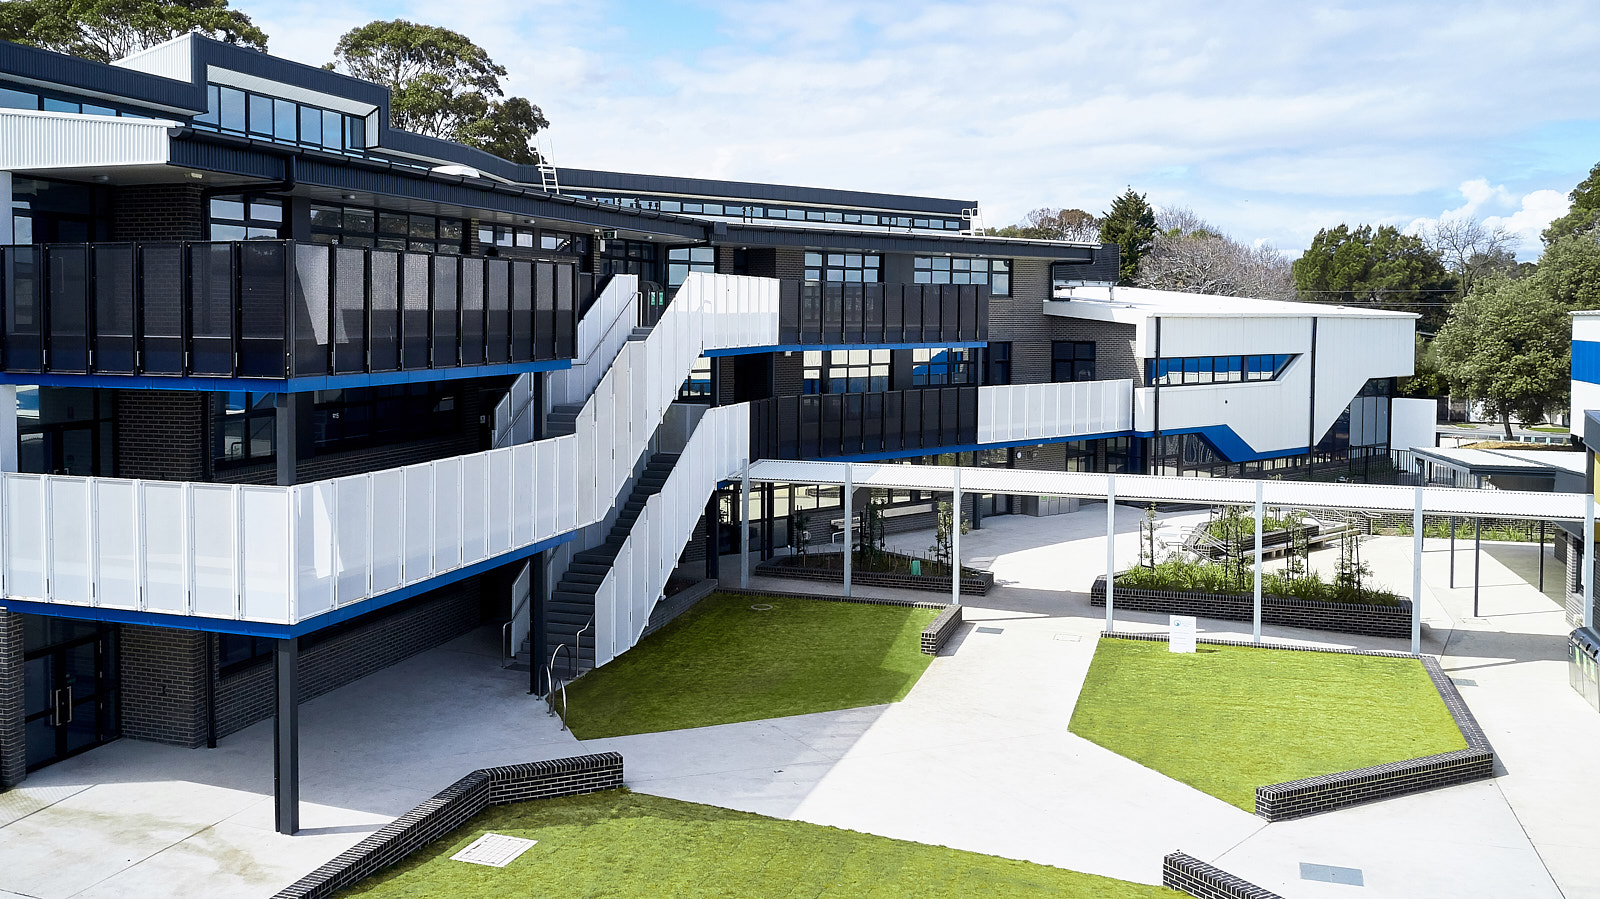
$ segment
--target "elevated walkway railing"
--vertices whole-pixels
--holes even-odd
[[[977,443],[985,444],[1126,432],[1133,428],[1133,383],[1131,379],[979,387]]]

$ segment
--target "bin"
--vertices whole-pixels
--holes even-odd
[[[1600,632],[1586,626],[1573,631],[1569,638],[1569,679],[1571,686],[1600,712]]]

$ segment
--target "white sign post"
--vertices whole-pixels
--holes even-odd
[[[1197,626],[1196,618],[1191,616],[1170,616],[1169,651],[1175,653],[1196,653]]]

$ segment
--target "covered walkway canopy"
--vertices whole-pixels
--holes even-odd
[[[1516,518],[1582,522],[1586,547],[1594,544],[1594,496],[1585,494],[1262,480],[1226,479],[896,464],[763,460],[748,465],[741,480],[747,493],[750,482],[842,485],[846,526],[852,528],[851,487],[952,493],[957,501],[963,492],[998,494],[1107,498],[1107,563],[1106,596],[1107,631],[1114,625],[1115,503],[1196,503],[1253,506],[1256,529],[1254,636],[1260,642],[1262,521],[1264,506],[1413,514],[1414,559],[1421,559],[1424,514],[1470,517]],[[1411,652],[1420,652],[1421,565],[1413,565]],[[1592,626],[1593,578],[1583,579],[1585,626]],[[952,532],[954,570],[959,570],[959,527]],[[850,553],[845,553],[845,595],[850,593]],[[952,603],[959,604],[959,578],[952,578]],[[740,576],[748,585],[748,558],[745,554]]]

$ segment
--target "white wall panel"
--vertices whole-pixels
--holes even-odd
[[[242,573],[242,616],[250,620],[284,622],[291,621],[290,522],[290,493],[281,488],[265,487],[240,487],[240,544],[243,552]]]
[[[412,583],[432,575],[433,511],[433,499],[432,466],[428,464],[408,466],[405,471],[405,529],[404,583]]]
[[[407,474],[404,469],[391,469],[370,474],[372,516],[369,523],[371,539],[371,590],[380,593],[402,585],[405,550],[405,526],[407,519],[404,508]]]
[[[460,457],[434,461],[434,544],[433,561],[435,574],[455,569],[461,565],[462,555]]]
[[[335,604],[341,606],[369,596],[370,567],[372,559],[374,511],[370,494],[372,480],[367,474],[333,480],[336,507],[338,511],[334,557],[336,585]],[[386,549],[392,552],[392,543]]]
[[[488,514],[489,510],[488,483],[488,459],[486,454],[474,454],[461,457],[462,565],[471,565],[483,560],[488,554]]]
[[[228,485],[197,484],[190,486],[191,519],[193,539],[191,572],[194,614],[208,617],[233,618],[238,614],[237,527],[236,488]]]
[[[141,607],[139,566],[140,549],[137,504],[137,482],[97,478],[92,480],[96,512],[94,542],[97,556],[96,567],[98,577],[97,604],[104,607],[136,610]]]
[[[142,488],[144,563],[144,605],[147,610],[188,615],[187,579],[189,535],[185,485],[180,483],[144,482]]]
[[[295,547],[296,583],[295,606],[302,619],[334,608],[334,558],[336,501],[333,483],[327,481],[295,486],[292,491],[295,499]]]
[[[93,554],[91,550],[92,530],[89,483],[86,479],[65,477],[46,481],[50,508],[50,545],[48,553],[51,567],[49,583],[52,602],[88,605],[93,601]]]
[[[488,521],[487,550],[492,554],[498,555],[509,550],[512,544],[512,465],[515,451],[509,448],[497,451],[489,455],[487,482],[488,488]]]

